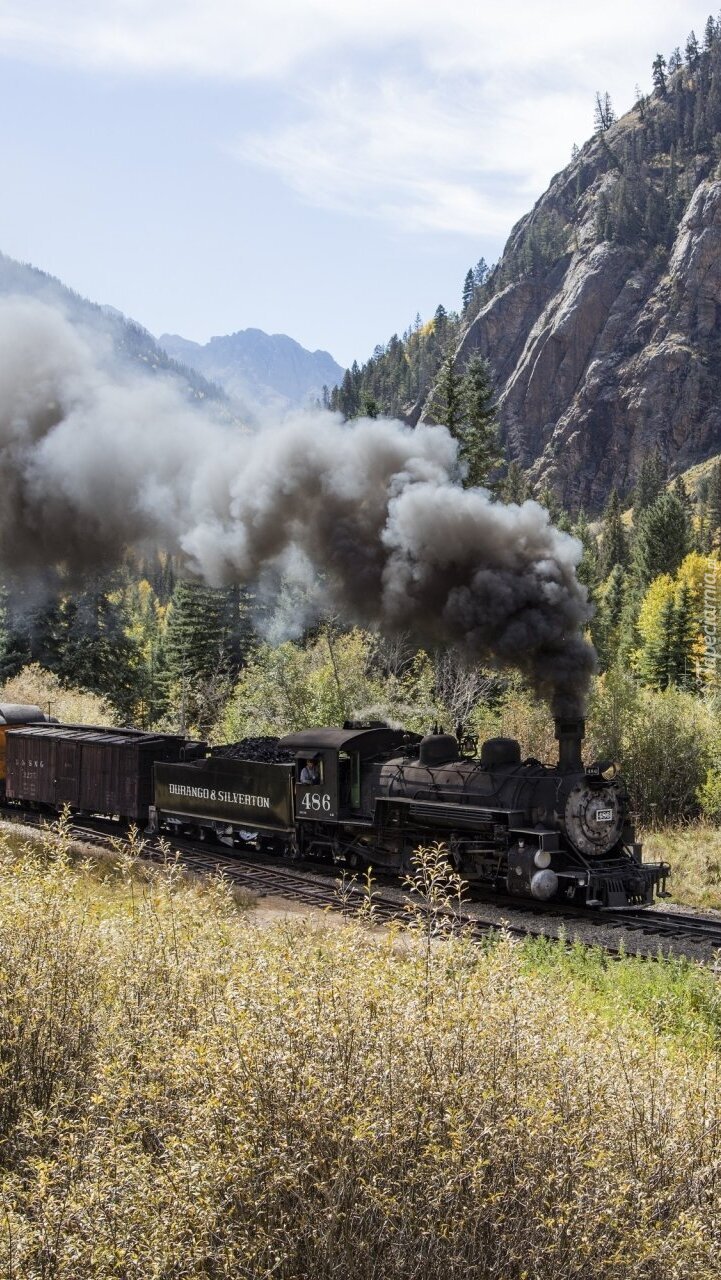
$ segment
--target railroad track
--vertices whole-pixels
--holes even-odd
[[[342,869],[302,863],[288,865],[260,855],[249,857],[228,854],[191,841],[172,837],[161,841],[145,839],[141,857],[158,865],[177,862],[188,872],[204,876],[222,876],[235,887],[246,889],[259,898],[280,897],[317,908],[349,912],[360,910],[366,897],[363,886],[348,877],[341,889]],[[484,904],[509,912],[509,918],[488,920],[460,911],[453,918],[468,936],[479,940],[502,931],[518,937],[558,937],[548,925],[583,923],[603,929],[657,938],[660,944],[679,940],[692,941],[721,951],[721,921],[679,913],[639,908],[600,913],[588,908],[577,908],[560,904],[538,906],[534,903],[498,897],[473,900],[478,906]],[[372,895],[372,918],[375,923],[409,922],[408,895],[403,899],[389,893],[377,882]],[[102,819],[84,819],[82,824],[71,824],[72,839],[107,849],[112,840],[124,839],[116,824]],[[5,807],[0,809],[0,818],[12,823],[39,826],[45,821],[38,814]],[[598,945],[611,957],[629,953],[628,944],[616,947],[605,941],[583,938],[586,945]],[[527,918],[515,924],[511,913]]]
[[[692,916],[685,913],[646,907],[616,909],[600,912],[592,908],[574,906],[557,903],[538,905],[532,902],[521,904],[517,900],[505,897],[481,899],[503,909],[519,911],[543,918],[587,923],[601,928],[636,933],[651,937],[696,940],[721,950],[721,919],[715,920],[705,916]]]

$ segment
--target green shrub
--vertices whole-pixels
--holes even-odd
[[[709,820],[718,821],[721,817],[721,775],[716,768],[708,768],[704,781],[697,791],[697,798],[704,816]]]
[[[717,731],[713,712],[708,705],[692,695],[673,688],[658,693],[639,686],[627,673],[615,672],[601,677],[596,683],[589,713],[586,756],[612,758],[620,763],[630,791],[632,808],[644,825],[651,826],[692,816],[698,812],[698,792],[703,783],[713,750],[714,737]]]

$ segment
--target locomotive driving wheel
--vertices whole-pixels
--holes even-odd
[[[352,848],[346,852],[346,862],[349,868],[356,872],[364,873],[370,868],[371,863],[365,854],[356,848]]]

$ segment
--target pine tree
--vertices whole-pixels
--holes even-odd
[[[522,504],[529,496],[529,487],[525,473],[516,461],[511,461],[505,477],[498,486],[499,495],[504,503]]]
[[[712,548],[710,525],[708,514],[708,502],[707,497],[697,494],[697,514],[695,522],[695,529],[694,540],[696,550],[703,555],[708,555]]]
[[[673,598],[669,597],[663,605],[656,630],[643,651],[642,672],[645,680],[654,687],[661,690],[668,688],[673,683],[676,672],[674,655],[676,614]]]
[[[256,640],[253,620],[254,598],[246,588],[237,584],[223,590],[223,613],[222,628],[226,662],[231,675],[236,676],[247,661]]]
[[[346,369],[338,393],[336,406],[347,419],[353,418],[356,414],[358,409],[358,399],[353,377],[352,373],[350,369]]]
[[[686,63],[689,69],[693,70],[698,66],[700,55],[700,51],[698,41],[694,31],[692,30],[687,39],[685,49],[685,53]]]
[[[367,392],[364,392],[361,398],[359,416],[374,419],[378,418],[381,412],[381,407],[377,399]]]
[[[205,734],[216,717],[218,697],[229,687],[225,593],[196,582],[180,581],[175,590],[169,611],[164,648],[170,699],[177,710],[181,732],[190,727]]]
[[[462,293],[462,310],[465,315],[473,300],[475,286],[473,270],[469,269],[465,277]]]
[[[718,541],[718,535],[721,530],[721,463],[716,463],[710,473],[707,502],[707,510],[710,534],[713,540],[715,534]]]
[[[690,520],[693,515],[694,507],[694,503],[692,498],[689,493],[682,475],[679,475],[674,482],[672,491],[683,505]]]
[[[624,594],[620,624],[618,628],[615,665],[624,668],[629,668],[632,654],[638,650],[641,640],[638,629],[638,619],[644,596],[644,589],[629,572],[625,577]]]
[[[600,536],[599,557],[599,572],[602,579],[606,578],[616,566],[626,567],[628,563],[628,543],[622,520],[620,501],[615,487],[611,492],[604,513]]]
[[[461,387],[461,417],[462,423],[460,456],[467,465],[466,486],[471,487],[487,485],[493,473],[502,461],[503,453],[498,434],[498,420],[491,368],[487,360],[477,354],[472,356],[467,365]]]
[[[611,571],[603,593],[596,601],[596,612],[592,625],[592,636],[598,655],[601,670],[607,670],[615,664],[618,658],[620,643],[620,637],[628,584],[627,574],[618,562]]]
[[[663,492],[640,516],[633,551],[634,576],[640,585],[648,585],[655,578],[664,573],[674,574],[691,549],[692,541],[691,521],[686,507],[676,493]]]
[[[597,133],[603,133],[609,130],[616,121],[616,117],[610,95],[607,91],[602,94],[597,90],[595,97],[594,126]]]
[[[652,65],[652,72],[654,88],[657,94],[661,97],[667,97],[666,62],[662,54],[658,53]]]
[[[581,509],[575,521],[571,525],[569,531],[581,542],[583,549],[583,556],[577,570],[577,575],[580,582],[588,588],[589,598],[594,598],[599,579],[599,559],[597,542],[590,529],[589,523],[585,512]]]
[[[442,364],[431,407],[433,415],[439,423],[446,426],[454,438],[460,441],[463,412],[462,397],[462,380],[457,368],[455,356],[451,353]]]
[[[138,670],[140,663],[138,647],[130,637],[130,620],[117,580],[98,578],[89,582],[85,590],[66,599],[60,611],[60,657],[58,673],[63,681],[104,696],[128,719],[132,718],[138,693]]]
[[[659,452],[645,455],[640,468],[634,492],[633,515],[634,526],[636,525],[641,514],[645,510],[657,499],[663,490],[665,481],[665,470]]]
[[[476,288],[482,287],[485,283],[490,271],[487,263],[484,257],[481,257],[473,270],[473,280]]]
[[[675,604],[671,642],[671,675],[674,684],[690,690],[696,687],[696,667],[693,649],[695,637],[695,624],[692,592],[688,583],[683,582],[678,592]]]
[[[538,493],[536,499],[541,506],[545,508],[549,515],[551,521],[556,527],[563,513],[560,503],[556,495],[548,485],[544,484]]]

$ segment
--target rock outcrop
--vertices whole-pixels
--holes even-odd
[[[527,470],[536,487],[549,486],[566,505],[598,512],[613,485],[626,494],[633,485],[643,456],[658,448],[673,475],[721,451],[721,184],[712,147],[701,154],[681,154],[673,140],[672,96],[626,116],[607,134],[591,140],[567,169],[557,176],[529,216],[516,225],[491,283],[492,293],[463,336],[458,353],[460,367],[474,351],[491,360],[499,393],[501,424],[509,456]],[[652,234],[656,210],[666,218],[662,235]],[[681,72],[675,92],[689,92]],[[554,249],[543,248],[551,228]]]

